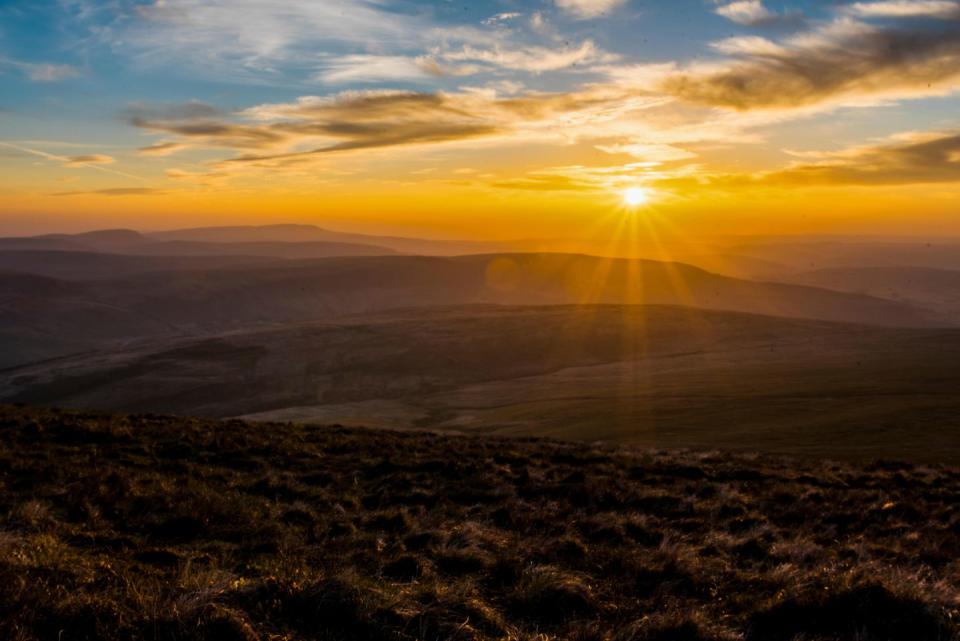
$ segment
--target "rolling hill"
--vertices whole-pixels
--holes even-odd
[[[131,230],[104,230],[77,234],[59,234],[31,237],[0,238],[0,252],[34,251],[91,252],[132,256],[152,256],[156,257],[217,256],[234,257],[253,256],[283,259],[301,259],[349,256],[391,255],[398,252],[390,248],[362,242],[342,242],[326,240],[284,241],[253,239],[246,241],[224,242],[182,239],[159,239]]]
[[[206,270],[243,266],[263,267],[281,260],[264,256],[243,255],[191,256],[176,255],[150,256],[114,254],[68,250],[0,250],[0,273],[13,274],[17,273],[37,275],[56,279],[73,281],[94,280],[115,280],[146,272]]]
[[[454,240],[443,240],[373,235],[334,231],[307,224],[275,224],[276,225],[207,227],[155,232],[151,232],[147,235],[154,240],[225,243],[260,242],[300,243],[305,242],[330,242],[372,245],[388,248],[398,253],[421,255],[451,255],[485,253],[503,251],[508,246],[500,243]]]
[[[873,297],[802,286],[755,282],[719,276],[687,265],[560,254],[499,254],[455,257],[355,257],[285,263],[276,266],[141,274],[113,282],[100,282],[92,293],[99,301],[150,314],[176,325],[228,327],[261,322],[289,322],[406,307],[466,304],[670,304],[771,315],[899,326],[931,324],[924,310],[908,305]]]
[[[747,243],[732,242],[725,251],[790,266],[799,271],[845,267],[922,267],[935,269],[960,270],[960,240],[947,238],[934,241],[883,238],[873,239],[843,239],[801,240],[785,238],[777,239],[760,238]]]
[[[719,276],[688,265],[561,254],[505,254],[452,257],[375,256],[268,262],[262,258],[234,257],[184,257],[174,258],[113,256],[84,253],[0,252],[0,266],[86,280],[50,282],[29,274],[6,272],[0,304],[2,343],[0,366],[11,366],[149,337],[177,335],[204,336],[254,327],[319,320],[402,308],[473,304],[531,305],[660,304],[892,326],[930,326],[932,315],[914,305],[867,296],[804,286],[756,282]],[[86,326],[89,321],[113,327],[108,333]],[[90,309],[105,320],[88,321]],[[170,269],[153,270],[168,260]]]
[[[672,447],[717,447],[849,458],[889,457],[960,462],[960,434],[953,427],[960,404],[955,392],[960,381],[960,330],[887,328],[659,306],[600,306],[420,308],[194,338],[167,338],[5,370],[0,401],[135,411],[160,411],[194,415],[370,425],[405,429],[414,426],[453,432],[538,435]]]
[[[957,323],[960,319],[960,270],[948,270],[919,267],[841,267],[802,272],[788,276],[787,281],[796,283],[842,291],[865,294],[915,305],[934,311],[947,322]]]

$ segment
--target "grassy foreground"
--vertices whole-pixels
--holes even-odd
[[[125,416],[11,407],[0,407],[0,638],[15,640],[333,640],[560,639],[628,641],[946,640],[959,638],[960,624],[960,469],[881,462],[860,466],[732,454],[642,450],[556,442],[184,419],[150,415]]]

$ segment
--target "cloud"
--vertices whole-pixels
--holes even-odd
[[[284,138],[283,134],[264,128],[236,124],[226,120],[226,116],[214,107],[198,102],[189,102],[182,104],[155,104],[137,103],[129,106],[124,113],[128,121],[134,126],[152,131],[176,135],[208,146],[238,148],[259,148],[280,143]],[[158,147],[153,151],[169,149],[170,141]],[[172,144],[183,144],[181,141]]]
[[[911,17],[960,18],[960,2],[948,0],[892,0],[888,1],[868,2],[855,2],[848,9],[849,13],[863,17],[889,17],[902,18]]]
[[[54,82],[81,75],[81,70],[74,66],[66,64],[40,63],[19,61],[5,58],[0,58],[0,69],[7,68],[18,70],[26,76],[29,80],[36,82]]]
[[[884,185],[912,184],[960,181],[960,131],[902,133],[881,144],[856,147],[834,153],[820,154],[823,159],[818,162],[797,164],[783,170],[766,174],[763,178],[763,182],[781,184],[829,184]]]
[[[949,93],[960,87],[960,30],[956,23],[932,23],[877,25],[846,18],[840,18],[828,24],[777,43],[757,38],[735,38],[715,44],[716,49],[735,57],[718,63],[693,65],[686,68],[661,69],[656,89],[685,100],[706,105],[742,110],[763,109],[793,109],[818,105],[842,105]]]
[[[538,46],[507,47],[499,44],[489,47],[464,45],[458,49],[435,49],[429,54],[417,56],[398,56],[354,54],[331,58],[324,63],[324,68],[315,78],[328,84],[375,83],[387,81],[410,82],[433,80],[445,76],[467,76],[502,70],[539,73],[576,68],[587,70],[592,65],[617,61],[617,56],[600,50],[592,40],[586,40],[578,45],[559,48]]]
[[[565,69],[576,66],[603,63],[610,63],[616,60],[617,56],[602,51],[590,40],[585,40],[579,46],[560,49],[535,46],[515,49],[506,49],[499,47],[491,49],[482,49],[466,45],[461,51],[444,53],[441,57],[444,61],[481,63],[512,70],[517,70],[537,73]]]
[[[878,143],[854,147],[832,152],[793,152],[808,160],[795,163],[779,170],[755,173],[729,173],[683,172],[673,176],[665,175],[656,181],[659,186],[686,191],[692,188],[713,188],[723,190],[738,190],[753,188],[783,188],[849,186],[884,186],[953,183],[960,182],[960,130],[934,132],[913,132],[896,135]]]
[[[803,15],[797,12],[781,13],[773,12],[766,7],[761,0],[738,0],[721,6],[716,9],[716,13],[738,24],[757,27],[768,26],[775,26],[798,25],[803,23]]]
[[[625,4],[626,0],[554,0],[557,7],[567,12],[576,18],[581,19],[595,18],[608,12],[615,8]]]
[[[106,159],[114,160],[111,157],[97,154],[82,156],[64,156],[6,141],[0,141],[0,147],[13,150],[25,154],[64,164],[65,166],[88,168],[135,180],[144,180],[140,177],[126,172],[102,166]]]
[[[430,60],[422,57],[392,56],[355,54],[335,58],[326,63],[324,70],[317,74],[316,79],[329,84],[335,84],[392,81],[415,81],[437,76],[435,70],[431,67]]]
[[[761,0],[739,0],[739,1],[718,7],[714,12],[737,23],[741,24],[752,25],[768,20],[775,15],[764,6]]]
[[[490,182],[488,186],[504,189],[513,189],[533,191],[595,191],[610,192],[651,182],[668,174],[657,171],[652,168],[659,163],[637,162],[621,165],[597,166],[572,165],[547,168],[529,172],[520,178]]]
[[[182,139],[203,145],[252,150],[274,150],[274,154],[241,156],[240,161],[269,160],[314,154],[466,139],[490,135],[500,130],[496,120],[471,111],[463,98],[437,94],[400,91],[350,91],[330,97],[303,97],[292,103],[259,105],[237,114],[236,120],[202,118],[151,120],[134,116],[130,122],[147,130],[179,135]],[[307,151],[289,151],[300,142],[320,145]]]
[[[184,71],[205,77],[257,83],[306,82],[317,75],[333,74],[333,82],[343,82],[338,72],[369,78],[374,71],[384,80],[407,78],[416,68],[406,62],[431,49],[441,50],[466,44],[489,45],[505,34],[500,30],[492,30],[481,25],[441,25],[429,20],[429,12],[399,12],[382,0],[153,0],[137,7],[137,19],[118,23],[105,44],[123,48],[131,60],[141,68],[180,62]],[[342,59],[339,70],[330,60]],[[368,56],[351,60],[347,56]]]
[[[149,156],[167,156],[188,148],[189,146],[184,144],[170,141],[162,141],[137,149],[139,154]]]
[[[666,144],[654,143],[632,142],[634,143],[603,145],[597,145],[596,148],[606,153],[613,154],[627,154],[651,164],[658,164],[694,158],[696,154],[684,149]]]
[[[207,117],[151,120],[132,110],[130,123],[152,132],[176,135],[180,144],[231,148],[248,152],[225,163],[273,163],[332,153],[473,140],[500,137],[517,141],[525,134],[546,137],[575,136],[578,131],[594,129],[604,123],[616,123],[627,113],[648,108],[653,102],[606,87],[596,87],[577,92],[563,93],[530,92],[517,95],[500,96],[494,89],[467,90],[456,93],[436,93],[390,90],[349,91],[329,96],[306,96],[289,103],[264,104],[217,118]],[[167,113],[147,107],[143,113]]]
[[[64,164],[70,167],[80,167],[89,165],[112,164],[115,160],[113,157],[101,154],[91,154],[87,155],[69,156]]]
[[[523,14],[518,12],[503,12],[494,15],[482,21],[482,24],[489,26],[495,25],[514,20],[523,16]]]
[[[143,187],[136,187],[132,188],[112,188],[82,191],[80,190],[74,191],[58,192],[51,195],[55,196],[68,196],[91,195],[118,196],[130,196],[161,195],[167,192],[163,190]]]

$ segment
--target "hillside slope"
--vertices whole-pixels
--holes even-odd
[[[880,456],[960,462],[960,435],[954,424],[960,409],[960,329],[885,328],[663,306],[524,306],[441,307],[401,310],[194,338],[172,337],[5,370],[0,386],[0,400],[129,411],[158,411],[215,417],[245,416],[265,420],[303,420],[401,428],[415,426],[454,431],[547,436],[674,447],[697,446],[751,449],[853,458]]]
[[[889,463],[857,466],[727,454],[650,451],[554,442],[179,419],[152,415],[125,416],[1,407],[0,412],[0,637],[24,641],[97,639],[102,641],[407,640],[772,641],[898,640],[949,641],[958,638],[960,470]]]
[[[960,319],[960,270],[946,270],[921,267],[896,267],[843,267],[814,270],[791,275],[784,280],[789,282],[842,291],[865,294],[915,305],[934,311],[943,319],[955,323]]]
[[[931,313],[913,305],[864,295],[803,286],[755,282],[721,276],[684,264],[610,259],[568,254],[505,254],[455,257],[379,256],[242,264],[263,258],[183,257],[171,259],[170,270],[150,271],[157,261],[149,257],[111,257],[83,254],[56,253],[53,259],[25,251],[22,271],[69,275],[70,279],[33,288],[37,273],[0,273],[0,367],[10,367],[78,352],[103,349],[154,336],[209,336],[229,331],[318,320],[403,308],[477,304],[525,305],[658,304],[890,326],[932,326]],[[116,329],[104,340],[90,338],[99,331],[86,326],[92,308]],[[217,261],[217,268],[189,269],[192,261]],[[12,252],[0,255],[0,266],[16,269]]]

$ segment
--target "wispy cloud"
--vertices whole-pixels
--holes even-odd
[[[625,165],[603,166],[589,166],[577,165],[552,167],[530,172],[519,178],[489,181],[488,185],[493,188],[532,191],[608,191],[620,189],[643,182],[649,182],[658,175],[650,172],[650,166],[646,163],[630,163]]]
[[[579,126],[596,127],[601,123],[615,121],[627,111],[645,108],[650,103],[601,87],[571,93],[529,93],[503,97],[488,91],[465,91],[457,93],[431,93],[393,90],[350,91],[330,96],[307,96],[290,103],[265,104],[249,108],[229,117],[166,118],[154,119],[131,112],[131,123],[150,131],[176,135],[182,141],[201,145],[270,152],[240,156],[232,162],[262,162],[321,154],[411,145],[444,143],[518,134],[522,131],[536,130],[555,137],[561,131],[574,132]],[[307,149],[295,149],[306,145],[313,145]],[[157,111],[147,108],[145,114]]]
[[[738,0],[720,6],[715,10],[717,14],[739,24],[758,27],[769,26],[799,25],[803,23],[803,15],[798,12],[779,13],[772,11],[765,6],[762,0]]]
[[[624,4],[627,0],[554,0],[556,6],[577,18],[582,19],[596,18]]]
[[[406,62],[432,47],[490,43],[493,37],[489,28],[463,26],[442,29],[427,17],[388,10],[387,3],[377,0],[289,0],[282,2],[263,0],[166,0],[143,5],[138,10],[138,19],[122,26],[123,41],[120,46],[130,51],[134,62],[146,67],[175,60],[190,61],[184,69],[199,74],[242,81],[268,82],[281,80],[305,82],[312,78],[331,78],[333,82],[343,82],[352,78],[393,80],[409,78],[417,73],[416,65]]]
[[[591,40],[586,40],[577,46],[557,48],[534,46],[511,49],[500,47],[485,49],[469,46],[465,46],[459,51],[448,52],[441,55],[441,59],[445,61],[478,63],[506,69],[538,73],[566,69],[580,65],[589,65],[614,62],[618,56],[601,51]]]
[[[854,186],[897,186],[960,182],[960,131],[913,132],[899,134],[874,144],[855,146],[837,151],[797,153],[804,159],[778,170],[748,173],[715,173],[705,172],[665,175],[656,181],[661,186],[684,190],[710,188],[721,190],[738,190],[754,188],[780,188]]]
[[[354,54],[333,58],[324,63],[324,69],[315,76],[324,83],[336,84],[393,81],[416,81],[435,77],[438,72],[431,59],[424,57],[392,56],[360,54]]]
[[[82,72],[79,68],[72,65],[41,62],[29,62],[14,60],[7,58],[0,58],[0,72],[5,68],[19,71],[32,81],[37,82],[55,82],[74,77],[80,76]]]
[[[887,0],[889,1],[865,2],[855,2],[848,9],[849,13],[864,17],[925,17],[948,18],[960,18],[960,3],[952,0]]]
[[[742,110],[800,108],[821,104],[835,105],[935,95],[954,91],[960,87],[960,27],[952,20],[918,24],[873,24],[848,18],[839,18],[828,24],[777,43],[757,38],[736,38],[718,43],[718,50],[733,56],[730,61],[662,69],[656,89],[687,101]]]
[[[523,16],[523,14],[519,12],[503,12],[494,15],[484,20],[483,24],[488,26],[495,25],[511,21],[519,18]]]
[[[897,135],[880,144],[853,147],[839,152],[819,154],[822,159],[816,162],[799,163],[780,171],[768,174],[762,178],[765,182],[799,184],[835,184],[890,185],[949,182],[960,182],[960,131],[914,132]]]
[[[66,166],[75,167],[81,167],[91,165],[112,164],[115,160],[113,157],[101,154],[87,154],[67,157],[65,164]]]
[[[122,171],[102,166],[107,162],[112,162],[112,157],[98,154],[75,156],[63,156],[5,141],[0,141],[0,146],[26,154],[61,163],[66,166],[73,167],[91,168],[99,171],[132,179],[142,181],[141,177]]]
[[[150,145],[142,147],[137,150],[139,154],[147,156],[167,156],[189,148],[189,146],[182,143],[167,141],[161,141]]]

